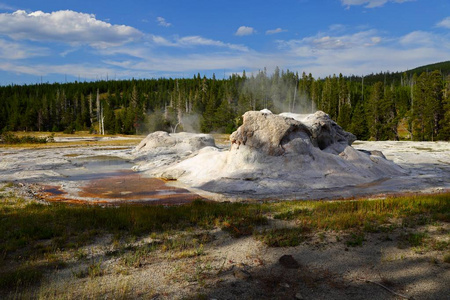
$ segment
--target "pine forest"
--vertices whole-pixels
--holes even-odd
[[[322,110],[346,130],[352,132],[361,140],[417,140],[423,141],[450,140],[450,61],[401,73],[382,73],[363,76],[344,76],[340,74],[317,79],[311,74],[301,74],[277,68],[270,73],[265,70],[250,74],[232,75],[227,78],[207,78],[198,74],[192,78],[174,79],[144,79],[122,80],[24,85],[0,86],[0,128],[1,132],[16,131],[26,131],[65,132],[88,131],[99,134],[144,134],[159,130],[174,132],[180,131],[230,133],[241,124],[243,113],[250,110],[268,109],[275,113],[285,112],[306,113]]]

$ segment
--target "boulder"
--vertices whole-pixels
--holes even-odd
[[[324,151],[335,154],[341,153],[346,147],[351,145],[357,139],[353,134],[345,131],[325,113],[321,111],[315,113],[307,116],[288,113],[275,115],[266,109],[262,111],[252,111],[246,112],[243,116],[243,124],[230,137],[231,144],[238,148],[242,144],[269,155],[274,156],[284,155],[286,151],[298,154],[305,154],[305,147],[297,145],[296,139],[301,139]]]
[[[290,117],[301,122],[309,128],[311,135],[311,140],[314,146],[318,147],[322,150],[338,154],[344,150],[346,146],[351,146],[356,139],[356,136],[351,133],[344,130],[325,113],[321,111],[317,111],[316,113],[308,115],[296,114],[280,114],[281,116]]]
[[[244,145],[267,155],[274,156],[278,156],[283,154],[287,151],[283,146],[288,143],[297,136],[302,136],[307,137],[311,136],[310,130],[302,123],[291,118],[288,118],[270,113],[254,111],[250,111],[245,113],[243,117],[243,123],[236,131],[231,134],[230,138],[231,144],[239,149],[240,145]]]

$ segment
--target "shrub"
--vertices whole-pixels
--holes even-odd
[[[1,139],[3,144],[21,144],[25,143],[32,144],[36,144],[47,143],[48,139],[53,139],[54,136],[46,137],[38,137],[28,136],[28,135],[20,137],[14,134],[9,132],[6,132],[1,135]]]

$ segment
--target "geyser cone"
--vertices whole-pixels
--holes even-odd
[[[345,131],[326,114],[320,111],[308,116],[291,114],[274,115],[269,111],[247,111],[243,117],[243,123],[230,137],[231,146],[229,150],[222,150],[212,146],[204,145],[187,156],[182,153],[173,153],[179,158],[183,158],[148,171],[153,175],[174,179],[191,188],[222,194],[261,198],[277,196],[283,198],[306,189],[320,189],[335,188],[366,183],[396,175],[401,175],[405,173],[403,169],[382,157],[353,149],[351,145],[356,139],[354,135]],[[158,146],[153,149],[148,157],[152,166],[158,166],[161,161],[161,156],[156,155],[162,147]]]

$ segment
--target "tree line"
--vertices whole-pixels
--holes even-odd
[[[361,140],[395,140],[404,139],[429,141],[438,140],[450,140],[450,76],[439,70],[430,71],[426,70],[419,73],[381,73],[364,77],[336,75],[316,79],[310,74],[285,71],[277,68],[270,75],[265,69],[253,74],[234,74],[224,79],[207,78],[198,74],[191,78],[174,79],[170,78],[110,81],[83,82],[0,86],[0,131],[36,131],[63,132],[86,131],[103,134],[144,134],[152,131],[163,130],[171,132],[186,131],[217,132],[232,133],[242,122],[242,115],[247,111],[267,108],[275,113],[285,112],[308,113],[321,109],[346,130],[353,133]]]

